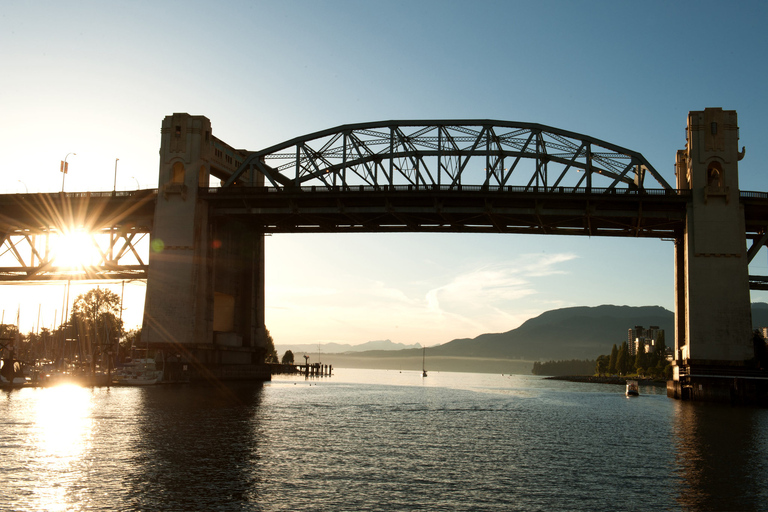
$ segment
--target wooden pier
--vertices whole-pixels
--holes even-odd
[[[325,376],[332,376],[332,365],[324,365],[321,363],[314,363],[312,364],[296,365],[299,372],[304,374],[306,376],[318,377]]]
[[[270,364],[271,372],[273,374],[284,374],[297,373],[305,375],[307,377],[331,377],[333,369],[332,365],[324,365],[321,363],[313,363],[311,364]]]

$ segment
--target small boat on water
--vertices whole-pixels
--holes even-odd
[[[639,389],[638,382],[635,380],[627,380],[626,383],[626,396],[639,396]]]
[[[427,372],[425,368],[425,353],[426,347],[423,347],[423,362],[422,377],[427,377]]]
[[[140,386],[153,385],[158,383],[162,380],[163,370],[157,370],[155,360],[150,358],[143,359],[134,359],[124,365],[116,374],[115,381],[118,385],[133,386]]]

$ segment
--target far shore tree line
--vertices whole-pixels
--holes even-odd
[[[667,359],[667,349],[664,334],[662,330],[651,352],[646,352],[645,345],[640,343],[636,354],[630,354],[628,343],[625,341],[618,346],[614,344],[609,355],[600,355],[594,360],[571,360],[540,362],[534,362],[532,374],[537,375],[586,375],[609,376],[633,376],[659,379],[662,378],[667,379],[671,378],[671,364]]]
[[[668,360],[664,333],[662,330],[651,352],[646,352],[645,344],[639,343],[635,355],[629,353],[629,345],[625,340],[620,347],[613,345],[610,355],[601,355],[597,358],[594,372],[599,376],[611,375],[626,376],[634,375],[640,377],[671,379],[671,364]]]

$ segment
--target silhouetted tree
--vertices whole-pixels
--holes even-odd
[[[609,359],[608,372],[610,374],[617,374],[617,363],[618,349],[616,345],[617,344],[613,344]]]
[[[621,347],[618,351],[616,362],[616,367],[617,373],[622,375],[628,373],[629,363],[629,357],[627,347],[627,343],[623,342]]]
[[[638,345],[634,363],[635,368],[645,368],[645,344],[641,342]],[[642,372],[637,372],[640,373]]]
[[[141,342],[141,335],[142,329],[138,328],[125,332],[120,341],[118,351],[118,361],[125,361],[127,357],[132,357],[131,355],[133,351],[132,349],[143,349],[144,347]]]
[[[609,356],[602,355],[597,358],[596,363],[596,368],[595,370],[599,377],[603,375],[608,371],[609,364],[609,360],[610,360]]]
[[[70,322],[75,327],[78,336],[84,344],[82,348],[88,356],[92,356],[110,346],[117,343],[122,333],[122,322],[119,318],[120,308],[120,296],[110,290],[97,287],[76,297],[73,307]]]
[[[294,355],[292,351],[291,350],[287,350],[283,356],[281,360],[282,364],[294,364]]]
[[[565,375],[592,375],[596,366],[596,360],[562,360],[560,361],[550,361],[542,363],[538,362],[534,362],[532,374],[537,375],[548,375],[552,376]]]
[[[277,353],[274,345],[274,341],[268,329],[265,328],[265,343],[266,347],[265,352],[265,363],[278,363],[278,358]]]

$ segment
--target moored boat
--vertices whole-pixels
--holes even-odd
[[[135,386],[140,386],[153,385],[158,383],[162,380],[163,370],[157,370],[155,360],[148,358],[146,359],[135,359],[127,363],[116,372],[115,381],[118,385]]]

